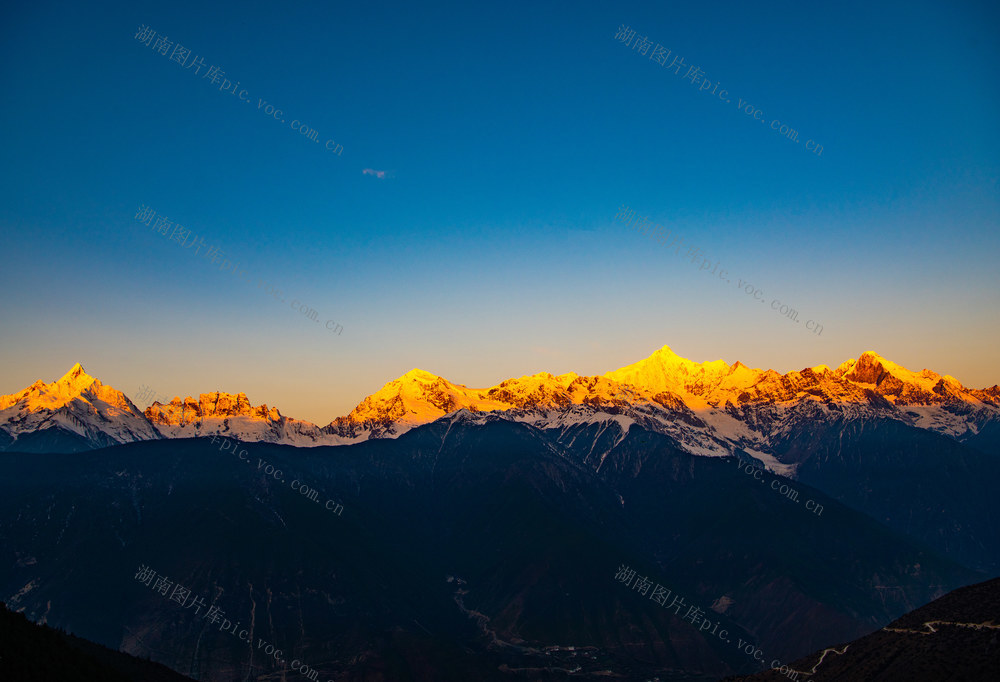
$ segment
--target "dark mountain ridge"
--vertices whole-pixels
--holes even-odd
[[[792,658],[826,643],[856,637],[951,589],[978,576],[802,483],[767,475],[782,485],[795,485],[801,500],[794,502],[736,466],[736,459],[697,457],[680,450],[665,436],[634,429],[595,467],[537,428],[507,421],[479,423],[466,413],[412,430],[395,440],[375,440],[348,447],[302,449],[258,443],[240,444],[239,456],[206,439],[142,442],[74,455],[1,455],[5,476],[0,485],[0,593],[22,610],[96,641],[153,658],[200,680],[281,671],[294,657],[320,671],[320,679],[517,679],[521,668],[536,680],[611,671],[627,680],[674,673],[714,676],[756,668],[735,646],[736,638],[750,640],[776,658]],[[700,607],[732,635],[732,643],[712,637],[614,579],[623,563]],[[141,564],[165,575],[251,629],[254,647],[133,579]],[[283,651],[283,664],[255,649],[260,638]],[[294,481],[317,490],[316,501],[292,488]],[[807,498],[825,507],[821,517],[803,507]],[[339,517],[324,507],[328,498],[344,506]]]
[[[880,682],[892,680],[906,680],[934,682],[1000,679],[1000,579],[994,579],[955,590],[903,616],[877,631],[857,640],[832,646],[792,662],[787,666],[798,673],[797,679],[815,682]],[[777,671],[769,671],[751,676],[726,679],[765,682],[788,680],[789,676]]]

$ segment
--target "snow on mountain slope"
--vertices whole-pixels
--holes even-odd
[[[248,442],[253,441],[288,444],[303,447],[322,445],[338,445],[352,442],[310,422],[285,417],[275,408],[268,409],[267,405],[252,406],[246,395],[242,392],[235,395],[221,392],[200,394],[196,402],[191,396],[183,399],[176,397],[168,404],[154,403],[145,409],[145,415],[161,434],[169,438],[182,438],[220,435]]]
[[[47,384],[39,380],[16,394],[0,396],[0,428],[15,440],[20,436],[50,429],[57,429],[83,438],[93,447],[102,447],[119,443],[156,439],[160,436],[136,406],[121,392],[104,384],[86,373],[78,362],[59,380]]]

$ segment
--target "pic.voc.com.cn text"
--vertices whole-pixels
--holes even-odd
[[[187,70],[194,68],[195,75],[200,74],[200,70],[206,66],[204,58],[197,56],[190,60],[191,50],[178,43],[177,44],[143,24],[139,28],[134,36],[136,40],[162,55],[167,56],[169,61],[178,63]],[[206,73],[200,77],[207,80],[213,85],[219,83],[219,92],[228,92],[244,102],[251,104],[252,100],[246,89],[239,89],[240,81],[235,83],[224,77],[226,72],[213,65],[206,68]],[[319,143],[320,132],[294,118],[289,125],[292,130],[314,142]],[[265,100],[258,98],[257,110],[284,124],[283,111],[276,108]],[[323,146],[326,150],[338,156],[342,156],[343,146],[328,138]]]
[[[233,263],[229,260],[221,257],[223,253],[217,246],[206,247],[204,240],[179,224],[161,215],[157,216],[156,211],[142,204],[136,214],[135,219],[185,248],[196,247],[194,254],[199,255],[202,248],[206,249],[204,257],[211,259],[211,263],[221,262],[218,268],[220,272],[231,269],[233,274],[238,276],[241,281],[250,282],[245,270],[239,268],[239,262]],[[312,321],[319,323],[319,312],[296,299],[292,299],[290,307]],[[286,303],[284,293],[257,277],[257,289],[263,289],[281,303]],[[344,328],[331,319],[325,322],[326,329],[340,335]]]
[[[654,46],[647,36],[636,36],[636,31],[625,25],[620,25],[613,38],[629,47],[636,53],[643,56],[649,53],[649,59],[668,70],[673,69],[675,74],[679,76],[682,69],[688,67],[682,80],[690,80],[692,85],[697,85],[701,82],[698,88],[699,93],[711,90],[710,94],[716,96],[725,103],[731,103],[732,99],[728,97],[729,91],[725,89],[719,89],[720,83],[716,81],[713,88],[713,82],[703,77],[707,74],[698,67],[685,64],[684,58],[675,54],[668,65],[667,61],[673,52],[658,43]],[[768,124],[764,113],[754,105],[740,98],[735,98],[738,110],[763,124]],[[770,120],[771,130],[796,143],[800,143],[798,131],[777,119]],[[810,139],[805,142],[805,149],[818,156],[822,156],[823,146]]]
[[[762,290],[746,280],[738,278],[730,279],[728,270],[719,268],[721,261],[716,261],[714,267],[711,260],[699,247],[689,246],[684,257],[689,259],[692,264],[696,264],[700,261],[699,272],[708,272],[727,284],[736,284],[738,290],[763,304],[767,303]],[[665,245],[672,232],[650,221],[648,217],[639,216],[627,206],[622,205],[614,218],[626,225],[632,224],[632,229],[645,235]],[[799,311],[777,298],[771,300],[770,310],[795,323],[800,323]],[[805,322],[805,329],[816,335],[821,335],[824,329],[823,325],[814,320],[810,319]],[[674,237],[667,246],[668,249],[674,247],[675,255],[679,255],[684,238],[674,233]]]

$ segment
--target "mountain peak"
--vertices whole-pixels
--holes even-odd
[[[85,387],[94,381],[95,379],[86,373],[81,364],[77,362],[71,367],[69,371],[65,374],[55,383],[64,385],[69,384],[82,384],[86,381]]]
[[[671,349],[667,344],[652,353],[647,359],[652,359],[654,358],[662,362],[667,362],[671,364],[675,364],[679,362],[691,362],[688,360],[680,356]]]
[[[400,380],[437,381],[440,377],[434,374],[418,368],[414,368],[399,377]]]
[[[877,384],[885,376],[892,373],[888,371],[896,365],[886,360],[873,351],[864,351],[852,365],[846,377],[865,383]]]
[[[670,347],[665,345],[646,358],[625,367],[605,373],[604,377],[621,383],[645,388],[655,394],[664,391],[684,393],[688,384],[715,381],[735,370],[722,360],[698,363],[677,355]],[[755,370],[745,370],[752,374]]]
[[[925,400],[933,394],[942,395],[946,392],[965,393],[965,389],[959,381],[948,375],[942,376],[928,369],[916,372],[882,357],[873,351],[865,351],[856,361],[848,360],[837,369],[845,379],[855,382],[874,385],[883,394],[903,397],[907,400]]]
[[[876,352],[871,350],[866,350],[859,356],[858,361],[860,362],[863,360],[867,362],[874,363],[876,362],[881,363],[895,364],[889,361],[885,358],[881,356]]]
[[[63,379],[72,378],[82,373],[85,373],[84,369],[81,364],[77,361],[71,368],[63,378]]]
[[[47,384],[39,380],[18,393],[0,397],[0,421],[8,435],[17,437],[21,434],[51,428],[85,439],[90,447],[104,447],[111,444],[158,438],[154,429],[123,393],[87,374],[80,363],[76,363],[59,380]]]
[[[71,369],[58,380],[45,386],[45,390],[55,399],[63,403],[79,396],[92,386],[99,390],[102,386],[100,381],[87,374],[80,363],[75,363]]]

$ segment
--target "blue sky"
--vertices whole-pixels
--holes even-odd
[[[325,424],[398,375],[416,366],[474,387],[537,371],[602,373],[640,359],[665,344],[694,361],[721,359],[784,371],[844,360],[871,349],[914,370],[930,367],[978,388],[999,383],[1000,65],[996,3],[764,3],[610,3],[568,2],[494,3],[238,3],[35,3],[3,8],[0,23],[3,181],[0,185],[0,283],[0,394],[58,377],[74,363],[133,396],[141,383],[173,396],[239,390],[290,415]],[[186,227],[282,295],[272,297],[134,220],[141,204]],[[613,220],[623,204],[676,232],[730,272],[728,284]],[[625,24],[727,89],[731,103],[706,93],[613,37]],[[200,76],[133,38],[141,24],[204,59]],[[768,309],[775,298],[824,325],[819,337]],[[202,77],[211,65],[247,92],[245,102]],[[800,131],[797,145],[769,128],[775,118]],[[317,143],[290,129],[293,118],[318,131]],[[318,311],[318,323],[290,308],[295,299]],[[737,290],[736,277],[760,289],[763,302]],[[737,97],[763,111],[761,121],[737,109]],[[258,108],[262,99],[281,110],[284,123]],[[322,328],[327,318],[344,327],[339,337]],[[807,138],[824,145],[821,157],[804,148]],[[344,147],[339,157],[323,149],[328,138]]]

